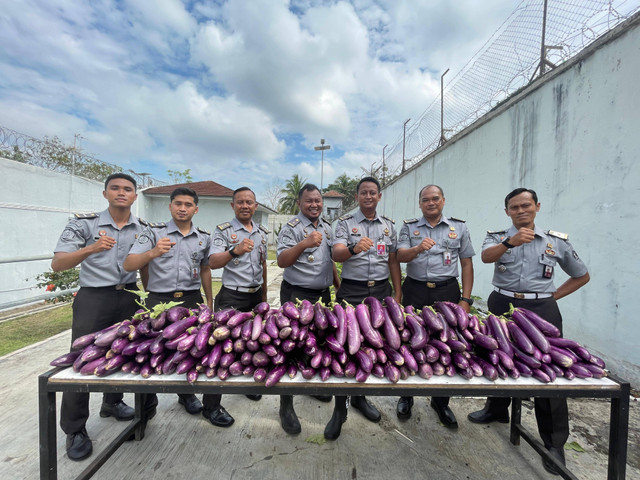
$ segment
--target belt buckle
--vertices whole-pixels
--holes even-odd
[[[436,288],[436,283],[434,282],[426,282],[426,286],[431,289]]]
[[[124,284],[118,284],[115,286],[115,290],[124,290],[126,285]]]
[[[367,282],[367,285],[369,288],[374,287],[376,282],[373,280]]]
[[[514,297],[514,298],[521,299],[525,299],[525,294],[523,293],[515,292],[513,293]]]
[[[174,292],[173,294],[173,298],[179,298],[183,297],[184,293],[182,292]]]
[[[247,293],[251,293],[251,294],[256,292],[258,289],[258,287],[251,287],[247,288]]]

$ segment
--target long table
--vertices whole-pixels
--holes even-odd
[[[184,375],[153,376],[147,379],[119,372],[107,377],[84,376],[68,368],[55,368],[39,376],[39,412],[40,478],[52,480],[57,478],[56,405],[56,392],[112,392],[133,393],[135,397],[135,417],[118,437],[109,444],[77,478],[89,479],[127,439],[134,435],[137,441],[142,439],[145,420],[141,401],[143,393],[182,393],[290,395],[356,395],[379,396],[480,396],[513,397],[510,430],[510,442],[518,446],[522,437],[540,455],[554,462],[565,479],[578,479],[566,467],[555,462],[546,449],[521,423],[521,399],[531,397],[610,398],[610,411],[608,480],[621,480],[625,478],[626,470],[630,384],[612,376],[601,379],[575,379],[571,381],[561,378],[549,384],[543,384],[531,378],[501,379],[493,382],[481,377],[475,377],[470,380],[457,376],[452,377],[440,376],[426,380],[416,376],[394,384],[385,379],[371,377],[363,384],[351,379],[332,378],[324,382],[318,379],[304,380],[299,374],[294,380],[286,376],[275,386],[269,388],[246,377],[232,377],[225,381],[201,377],[193,385],[187,382]]]

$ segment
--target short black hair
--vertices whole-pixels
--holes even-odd
[[[421,200],[421,195],[424,190],[429,188],[434,187],[438,189],[442,197],[444,198],[444,194],[442,188],[439,186],[434,184],[430,184],[425,186],[420,190],[419,195],[419,200]]]
[[[302,196],[302,194],[306,191],[316,191],[316,190],[322,194],[317,186],[313,184],[307,183],[299,190],[298,195],[298,200],[300,200]]]
[[[380,183],[375,177],[371,176],[367,176],[360,179],[360,180],[357,185],[356,192],[357,194],[359,191],[359,189],[362,183],[368,182],[373,183],[377,186],[378,192],[380,192],[381,188]]]
[[[198,201],[199,201],[197,193],[192,189],[185,187],[179,187],[175,189],[174,189],[170,196],[170,201],[172,202],[176,196],[182,195],[191,196],[193,199],[195,204],[198,205]]]
[[[131,176],[127,174],[121,172],[117,172],[117,173],[110,174],[106,179],[104,184],[104,188],[106,192],[108,184],[111,180],[118,179],[124,179],[132,183],[133,184],[135,189],[137,189],[137,183],[135,179]]]
[[[508,208],[508,203],[510,199],[520,194],[527,192],[531,194],[533,199],[536,204],[538,204],[538,198],[536,193],[534,190],[530,189],[522,188],[523,187],[512,190],[505,198],[505,209]]]
[[[254,199],[256,197],[255,192],[253,192],[250,188],[246,186],[243,186],[233,191],[232,200],[236,200],[235,199],[236,194],[241,192],[244,191],[249,191],[254,195]]]

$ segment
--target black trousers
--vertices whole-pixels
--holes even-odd
[[[137,295],[123,290],[116,290],[114,286],[97,288],[83,287],[78,290],[72,306],[72,342],[79,337],[94,332],[101,330],[127,318],[131,318],[139,307],[135,302]],[[89,393],[64,392],[62,396],[60,419],[60,426],[65,433],[70,434],[80,431],[86,424],[89,414]],[[105,403],[113,404],[122,400],[123,393],[106,393],[102,396]],[[131,290],[137,290],[135,283],[126,287]]]
[[[534,398],[534,407],[539,433],[544,445],[548,448],[552,446],[561,450],[568,439],[569,433],[568,407],[566,398]],[[488,302],[488,309],[495,314],[503,314],[509,310],[509,304],[528,309],[536,313],[554,325],[562,331],[562,317],[556,302],[554,298],[528,300],[511,298],[494,291],[490,295]],[[487,405],[491,411],[501,414],[506,412],[511,402],[511,398],[495,398],[489,397]]]
[[[432,288],[428,288],[424,282],[419,282],[407,276],[402,286],[403,298],[403,305],[410,305],[417,309],[421,309],[426,306],[431,306],[437,301],[449,301],[455,303],[459,303],[461,295],[457,280],[440,287]],[[442,407],[448,406],[451,397],[432,397],[432,401],[436,404]]]
[[[336,302],[340,302],[345,301],[353,305],[356,305],[362,302],[366,297],[370,296],[382,300],[384,297],[392,295],[392,286],[387,280],[381,284],[371,287],[356,285],[349,283],[342,282],[336,294]]]
[[[331,299],[330,291],[329,287],[321,290],[316,290],[295,286],[284,280],[281,282],[280,297],[280,301],[281,305],[288,301],[305,300],[315,303],[320,300],[325,304],[330,303]]]
[[[229,308],[233,308],[239,311],[245,312],[250,311],[262,301],[262,288],[253,293],[240,292],[229,289],[223,286],[215,297],[214,306],[214,310],[217,311]],[[220,405],[222,394],[203,394],[203,409],[210,411],[216,408]]]
[[[203,303],[203,298],[201,292],[198,290],[179,298],[174,298],[173,293],[150,293],[146,300],[145,305],[149,309],[161,303],[167,303],[173,301],[180,301],[182,302],[181,306],[192,309],[196,309],[199,305]],[[157,394],[153,393],[142,395],[143,401],[143,405],[145,409],[150,409],[158,405]],[[179,397],[184,397],[188,394],[178,394]]]

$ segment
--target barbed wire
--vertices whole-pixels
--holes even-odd
[[[541,63],[544,0],[523,0],[509,17],[485,44],[445,87],[443,122],[445,138],[449,138],[474,122],[512,94],[530,83],[540,72],[540,65],[559,65],[574,56],[599,37],[630,17],[640,9],[640,2],[636,0],[548,0],[545,28],[546,64]],[[401,133],[385,154],[386,177],[393,177],[425,157],[441,145],[440,98],[439,94],[416,121],[408,125],[404,142]],[[403,159],[403,143],[405,152]]]
[[[0,126],[0,156],[9,159],[63,173],[75,175],[94,180],[103,181],[112,173],[123,172],[123,168],[117,165],[108,163],[79,151],[76,147],[63,144],[57,137],[38,139],[2,126]],[[140,187],[155,185],[164,185],[167,183],[151,177],[146,174],[140,174],[128,169],[127,173],[134,177]]]

